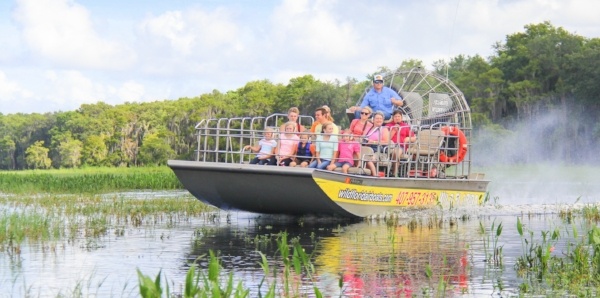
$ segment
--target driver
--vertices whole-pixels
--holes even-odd
[[[383,86],[384,80],[382,75],[375,75],[373,78],[373,87],[367,92],[362,101],[360,107],[354,106],[349,109],[355,114],[355,119],[360,119],[360,110],[366,106],[370,106],[373,111],[383,111],[385,120],[389,120],[391,117],[395,106],[401,107],[405,104],[401,96],[391,88]]]

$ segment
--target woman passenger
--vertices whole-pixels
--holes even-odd
[[[374,113],[373,120],[373,125],[365,135],[366,139],[366,144],[372,147],[376,151],[383,152],[382,148],[384,148],[389,144],[390,140],[390,133],[387,127],[383,126],[384,120],[384,115],[382,111],[378,111]]]
[[[403,151],[405,151],[408,145],[408,143],[417,141],[414,133],[406,122],[403,121],[403,112],[400,110],[395,110],[392,114],[392,121],[385,126],[390,130],[390,138],[393,143],[399,144]]]
[[[373,127],[373,123],[368,119],[372,113],[372,109],[368,106],[363,107],[361,110],[359,119],[353,119],[350,125],[349,129],[356,139],[357,139],[367,134],[369,130]]]
[[[332,122],[333,124],[334,120],[332,116],[331,109],[326,105],[321,106],[325,109],[326,113],[323,115],[326,117],[327,121]]]
[[[392,114],[392,121],[386,125],[390,131],[390,138],[392,142],[397,145],[391,152],[391,156],[393,163],[394,172],[393,173],[396,177],[398,169],[397,164],[402,157],[404,152],[406,152],[409,143],[416,141],[416,137],[410,126],[405,122],[403,120],[403,112],[400,110],[395,110]]]

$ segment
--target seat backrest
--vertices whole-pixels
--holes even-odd
[[[440,130],[430,129],[425,129],[418,132],[416,142],[410,144],[407,151],[409,154],[426,155],[436,155],[439,151],[445,136],[444,132]]]
[[[364,166],[363,163],[367,161],[373,161],[374,151],[371,147],[367,146],[361,146],[360,155],[360,163],[357,165],[360,167]]]

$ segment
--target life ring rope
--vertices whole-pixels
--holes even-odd
[[[452,126],[444,126],[440,128],[442,132],[443,131],[446,136],[452,137],[456,137],[458,140],[457,152],[454,156],[449,156],[445,151],[447,150],[440,150],[439,161],[445,163],[450,163],[455,164],[463,161],[466,155],[468,148],[468,143],[467,139],[465,135],[458,127]]]

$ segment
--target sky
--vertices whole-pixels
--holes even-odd
[[[388,0],[374,1],[336,0],[246,0],[242,1],[140,0],[0,0],[0,114],[39,113],[76,110],[81,105],[101,101],[113,105],[129,102],[141,102],[194,97],[217,90],[225,92],[243,87],[247,82],[266,79],[274,83],[288,84],[289,79],[309,74],[322,81],[345,80],[349,77],[362,80],[382,66],[395,68],[408,59],[422,60],[429,69],[433,62],[442,59],[447,61],[459,54],[488,57],[494,54],[492,46],[497,42],[503,42],[508,35],[524,31],[524,25],[549,21],[555,26],[588,38],[600,37],[600,1],[596,0]]]

